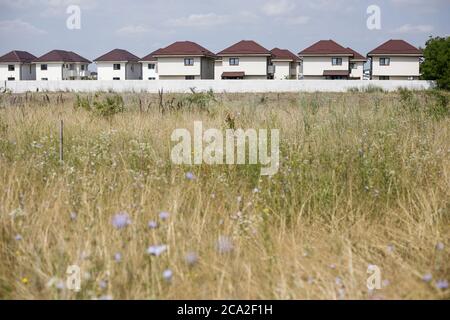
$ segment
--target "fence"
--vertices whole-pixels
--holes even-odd
[[[400,88],[407,88],[411,90],[421,90],[433,88],[436,84],[432,81],[412,80],[414,81],[400,80],[385,81],[367,80],[248,80],[156,80],[152,81],[138,80],[114,81],[86,80],[76,80],[68,81],[6,81],[0,85],[2,92],[5,88],[14,93],[19,93],[40,91],[55,92],[63,91],[84,92],[109,91],[118,92],[143,92],[156,93],[160,90],[164,90],[164,92],[181,93],[190,92],[193,87],[197,91],[205,91],[212,90],[219,93],[224,92],[234,93],[257,92],[344,92],[357,89],[363,91],[371,87],[381,88],[386,91],[394,91]]]

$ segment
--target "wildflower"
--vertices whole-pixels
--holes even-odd
[[[167,246],[165,245],[154,245],[156,246],[151,246],[147,249],[147,253],[150,255],[155,256],[159,256],[167,250]]]
[[[55,286],[58,290],[63,290],[65,289],[65,285],[64,281],[60,280],[58,280]]]
[[[220,253],[228,253],[232,251],[233,249],[233,244],[230,238],[225,236],[220,236],[217,242],[217,249],[219,252]]]
[[[448,289],[449,285],[448,286],[448,281],[446,280],[440,280],[436,282],[436,287],[439,289],[444,290]]]
[[[237,201],[239,204],[242,200],[242,197],[240,196],[237,197]]]
[[[17,241],[19,241],[23,240],[23,238],[20,234],[18,234],[13,238]]]
[[[382,286],[385,287],[386,287],[390,285],[390,281],[386,279],[382,281]]]
[[[444,250],[444,243],[440,242],[438,242],[436,246],[436,249],[440,251]]]
[[[433,278],[432,274],[428,274],[430,273],[426,274],[422,277],[422,279],[423,281],[428,283],[432,281]]]
[[[108,285],[107,283],[108,282],[104,280],[100,280],[99,283],[99,287],[102,289],[106,289]]]
[[[335,280],[335,284],[338,286],[343,286],[343,281],[340,277],[336,277]]]
[[[254,188],[253,191],[254,194],[258,193],[261,191],[257,188]]]
[[[329,268],[333,270],[336,269],[336,265],[335,264],[331,264],[330,263]]]
[[[192,172],[187,172],[185,176],[187,178],[185,179],[191,180],[195,180],[196,177],[195,176]]]
[[[77,213],[73,212],[71,212],[70,214],[70,218],[73,222],[74,221],[77,219]]]
[[[168,269],[166,269],[163,273],[163,277],[165,281],[170,282],[172,280],[173,274],[172,270]]]
[[[153,221],[149,221],[148,224],[149,229],[154,229],[158,228],[158,224],[157,222],[152,220]]]
[[[185,257],[185,261],[188,265],[192,266],[196,264],[198,260],[198,255],[194,252],[188,252]]]
[[[391,244],[390,243],[387,247],[387,252],[391,254],[394,252],[395,246]]]
[[[131,221],[127,212],[122,212],[117,214],[113,217],[112,222],[113,226],[117,229],[122,229],[126,227],[131,224]]]
[[[22,283],[26,285],[29,283],[29,279],[27,277],[23,277],[21,280]]]
[[[159,218],[163,221],[165,221],[169,219],[170,215],[170,213],[166,212],[160,212],[159,214]]]
[[[116,254],[115,252],[114,259],[117,263],[118,263],[122,261],[122,254],[118,252]]]

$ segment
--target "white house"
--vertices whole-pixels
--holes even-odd
[[[371,79],[376,80],[418,80],[420,76],[420,61],[423,56],[422,51],[403,40],[390,40],[368,53],[368,56],[371,60]]]
[[[0,57],[0,81],[7,81],[30,80],[36,80],[36,66],[31,63],[36,57],[28,52],[22,51],[12,51]]]
[[[278,80],[287,80],[298,79],[300,64],[300,58],[290,51],[285,49],[275,48],[271,50],[272,56],[270,61],[270,65],[272,65],[274,69],[273,79]]]
[[[367,58],[366,58],[356,51],[348,47],[347,49],[353,54],[349,61],[349,79],[358,80],[363,80],[364,78],[364,65],[367,61]]]
[[[157,71],[159,79],[164,80],[189,80],[214,79],[214,66],[215,54],[194,42],[186,41],[182,41],[180,42],[176,42],[164,48],[157,50],[151,54],[157,61],[155,67],[157,66]],[[147,80],[151,76],[146,76]],[[148,64],[146,68],[150,68]]]
[[[36,80],[47,80],[51,81],[60,80],[77,80],[86,79],[89,75],[88,65],[92,62],[71,51],[57,50],[53,50],[34,60],[33,62],[36,66]]]
[[[122,49],[115,49],[101,56],[94,60],[97,66],[97,80],[142,80],[142,66],[140,62],[138,57],[127,51]]]
[[[354,59],[354,53],[347,48],[344,47],[332,40],[321,40],[300,52],[299,55],[302,60],[302,67],[303,79],[329,79],[333,80],[338,79],[350,79],[350,67],[351,59]]]
[[[157,50],[142,58],[140,61],[142,65],[142,69],[143,79],[146,80],[157,80],[159,79],[158,66],[158,62],[157,58],[154,57],[155,52],[159,51]]]
[[[264,80],[273,77],[273,68],[269,68],[270,59],[272,55],[271,52],[254,41],[250,40],[243,40],[225,49],[217,54],[217,58],[215,62],[215,79],[241,79]]]

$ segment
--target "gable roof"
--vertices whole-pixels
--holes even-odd
[[[139,57],[138,57],[127,51],[122,49],[115,49],[105,54],[94,60],[96,62],[120,62],[124,61],[129,62],[135,62],[139,61]]]
[[[286,49],[283,49],[275,48],[271,50],[272,58],[272,60],[285,60],[298,61],[300,60],[299,57],[290,51]]]
[[[401,54],[410,55],[423,55],[422,51],[413,46],[407,42],[403,40],[393,40],[391,39],[381,45],[367,54],[369,55],[388,54],[403,55]]]
[[[305,49],[299,53],[300,56],[309,55],[315,55],[313,56],[322,55],[337,55],[350,56],[352,55],[347,48],[344,47],[332,40],[320,40],[309,47]]]
[[[141,59],[139,60],[142,61],[157,61],[157,57],[156,59],[155,54],[156,54],[162,49],[158,49],[154,51]]]
[[[71,51],[59,50],[53,50],[36,59],[33,62],[37,63],[42,62],[71,62],[92,63],[89,60]]]
[[[26,63],[30,63],[37,58],[33,55],[25,51],[20,51],[16,50],[8,53],[0,57],[0,62],[9,62]]]
[[[270,56],[271,52],[256,42],[252,40],[243,40],[223,50],[217,54],[218,56],[229,55],[265,55]]]
[[[347,48],[349,52],[353,54],[353,57],[351,57],[351,60],[356,60],[367,61],[367,58],[361,55],[361,54],[354,50],[349,47]]]
[[[156,50],[153,54],[154,57],[175,56],[198,56],[211,57],[215,57],[214,53],[194,42],[188,41],[180,41],[172,44],[164,48]]]

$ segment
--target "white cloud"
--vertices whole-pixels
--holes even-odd
[[[186,17],[179,18],[171,19],[166,23],[170,26],[177,27],[207,27],[226,24],[226,23],[230,22],[230,16],[226,15],[218,15],[214,13],[208,13],[206,14],[192,14]]]
[[[310,21],[310,17],[306,16],[296,16],[298,17],[294,17],[288,18],[286,19],[286,23],[289,25],[302,25],[306,24]]]
[[[39,35],[46,34],[47,32],[41,29],[40,29],[29,23],[21,20],[20,19],[16,19],[14,20],[6,20],[0,21],[0,33],[7,35],[15,34],[20,35]]]
[[[263,13],[269,16],[278,16],[283,15],[289,13],[295,8],[295,4],[290,2],[289,0],[273,0],[264,4],[262,8]]]
[[[433,31],[434,29],[434,27],[430,25],[416,25],[406,24],[404,25],[399,27],[393,30],[393,33],[403,34],[412,33],[428,33]]]
[[[129,25],[121,28],[116,31],[116,34],[120,36],[135,36],[139,35],[146,34],[153,32],[154,30],[145,26],[141,25]]]

